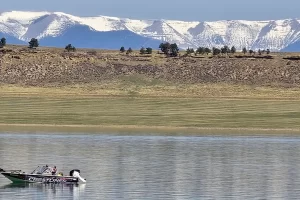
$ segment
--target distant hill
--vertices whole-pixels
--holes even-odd
[[[0,31],[0,39],[4,37],[5,39],[6,37],[7,42],[11,44],[21,45],[28,44],[28,43],[19,39],[4,33],[1,33]]]
[[[297,42],[296,42],[288,46],[281,51],[285,52],[300,52],[300,41],[299,41]]]
[[[142,47],[142,46],[146,47],[150,46],[153,47],[158,48],[160,41],[149,38],[143,37],[132,32],[127,30],[117,31],[113,31],[101,32],[90,29],[90,27],[82,25],[75,25],[70,28],[65,30],[62,34],[56,37],[46,37],[41,39],[40,42],[43,45],[48,46],[65,47],[66,43],[70,43],[78,48],[86,48],[84,47],[93,48],[116,49],[120,49],[121,45],[128,49],[130,47],[134,49],[138,49]]]

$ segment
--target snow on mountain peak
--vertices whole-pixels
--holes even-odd
[[[102,32],[127,30],[145,37],[162,41],[175,42],[182,48],[191,47],[195,48],[200,46],[211,47],[215,46],[218,47],[225,45],[234,46],[238,49],[245,47],[249,49],[264,49],[268,48],[272,50],[280,50],[300,40],[300,21],[296,19],[261,21],[231,20],[226,20],[210,22],[204,22],[194,21],[190,22],[174,20],[143,20],[124,18],[111,17],[107,16],[85,17],[81,17],[75,16],[61,12],[38,12],[13,11],[0,13],[0,32],[11,35],[22,40],[26,41],[31,38],[35,37],[40,39],[48,37],[57,37],[69,28],[76,25],[87,26],[92,30]]]
[[[31,21],[36,19],[42,16],[49,14],[49,12],[35,12],[17,11],[10,11],[12,12],[7,12],[1,13],[0,18],[0,20],[13,20],[17,21],[22,24],[29,24]]]

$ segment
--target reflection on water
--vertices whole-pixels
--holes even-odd
[[[85,186],[87,185],[83,184],[47,184],[31,183],[17,184],[11,183],[0,187],[1,191],[1,193],[0,197],[3,197],[3,199],[9,199],[6,196],[10,195],[16,192],[20,193],[15,195],[24,198],[21,194],[25,194],[32,199],[34,199],[34,197],[38,197],[37,200],[40,197],[48,199],[54,199],[65,196],[69,198],[70,199],[79,199],[81,198],[79,197],[84,195]]]
[[[58,166],[58,171],[63,171],[65,175],[74,168],[79,168],[83,177],[87,179],[87,183],[78,185],[64,185],[38,184],[16,185],[10,184],[4,177],[0,177],[0,199],[99,199],[162,199],[167,200],[196,199],[297,199],[300,195],[300,159],[298,155],[300,148],[300,137],[205,137],[123,136],[93,135],[69,135],[65,134],[59,135],[34,135],[0,134],[0,167],[10,169],[19,168],[27,172],[32,170],[38,165],[50,164]]]

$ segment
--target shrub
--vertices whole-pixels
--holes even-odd
[[[230,51],[233,55],[234,54],[236,53],[236,49],[233,45]]]
[[[129,48],[126,53],[127,54],[129,54],[133,52],[134,51],[130,48]]]
[[[140,54],[142,54],[142,55],[146,53],[146,51],[144,47],[143,46],[140,50]]]
[[[152,54],[152,48],[149,47],[147,48],[146,49],[147,54]]]

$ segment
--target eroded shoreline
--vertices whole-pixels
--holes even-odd
[[[65,125],[43,124],[0,124],[0,133],[6,133],[4,132],[15,133],[29,133],[33,134],[38,133],[43,133],[51,132],[51,134],[71,133],[74,134],[90,133],[103,134],[114,134],[141,135],[159,135],[198,136],[213,135],[228,136],[232,135],[241,136],[264,136],[262,135],[271,136],[300,136],[300,129],[283,129],[261,128],[220,128],[208,127],[204,128],[198,127],[184,127],[150,126],[139,126],[129,125],[125,126],[115,125],[108,126],[98,125]]]

